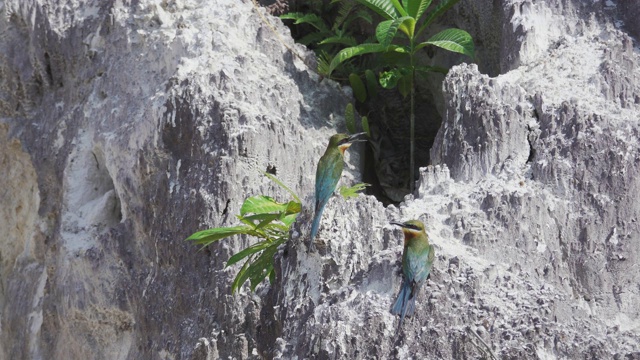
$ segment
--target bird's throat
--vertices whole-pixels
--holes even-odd
[[[344,155],[345,151],[352,145],[350,144],[342,144],[344,145],[339,145],[338,147],[341,153]]]
[[[403,229],[404,237],[404,245],[406,246],[410,240],[414,238],[420,234],[410,230]]]

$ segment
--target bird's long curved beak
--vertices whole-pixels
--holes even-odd
[[[406,225],[403,223],[395,221],[391,221],[390,224],[399,226],[405,228],[406,228]]]
[[[363,141],[367,141],[368,139],[367,133],[365,132],[360,132],[362,133],[357,133],[350,136],[349,135],[348,142],[350,143]]]

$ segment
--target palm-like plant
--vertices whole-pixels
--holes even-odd
[[[343,49],[331,61],[329,68],[329,74],[343,62],[356,56],[371,53],[381,53],[390,56],[392,70],[380,75],[380,84],[386,88],[398,87],[403,96],[410,95],[410,192],[414,190],[414,178],[415,118],[415,72],[447,72],[442,68],[427,66],[420,66],[416,64],[417,52],[428,45],[433,45],[450,51],[464,54],[472,58],[474,57],[474,47],[472,38],[466,31],[455,28],[446,29],[436,34],[427,40],[422,42],[418,40],[425,30],[433,21],[460,0],[443,0],[427,15],[427,11],[433,0],[357,0],[384,18],[376,27],[376,35],[377,43],[365,43]],[[406,36],[406,40],[398,44],[392,44],[399,34]],[[418,23],[425,16],[424,20],[418,28]]]

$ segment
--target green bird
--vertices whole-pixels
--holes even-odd
[[[429,242],[424,225],[421,221],[415,220],[410,220],[403,223],[397,222],[391,222],[391,224],[401,226],[404,234],[404,248],[402,260],[402,269],[404,277],[402,286],[397,298],[390,312],[395,315],[400,315],[399,330],[402,326],[405,316],[412,316],[415,310],[415,300],[422,284],[427,278],[430,272],[432,264],[434,260],[435,252],[433,247]]]
[[[342,173],[344,166],[344,152],[351,146],[353,142],[367,140],[363,137],[367,134],[363,132],[351,135],[341,133],[331,136],[329,143],[325,152],[318,162],[316,174],[315,193],[315,214],[312,225],[310,239],[312,245],[317,234],[323,210],[329,199],[335,190]]]

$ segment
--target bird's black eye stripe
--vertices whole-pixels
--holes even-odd
[[[410,229],[419,231],[421,230],[418,226],[411,224],[405,224],[404,223],[405,227],[410,228]]]

